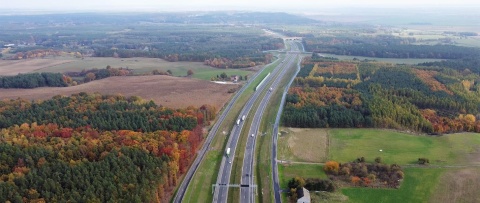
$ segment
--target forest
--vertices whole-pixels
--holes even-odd
[[[282,119],[284,125],[295,127],[371,127],[388,128],[435,134],[462,132],[480,132],[480,76],[470,71],[461,63],[448,66],[443,63],[411,65],[399,65],[370,61],[341,61],[328,58],[322,59],[315,55],[311,58],[306,58],[302,63],[302,67],[287,95],[284,113]],[[447,65],[459,60],[451,60]]]
[[[27,88],[48,87],[65,87],[69,85],[73,80],[69,77],[59,73],[52,73],[44,72],[42,73],[33,73],[21,74],[14,76],[0,76],[0,88]]]
[[[311,36],[303,38],[303,44],[306,50],[319,53],[327,53],[341,55],[359,56],[385,58],[423,58],[446,59],[459,59],[476,57],[480,56],[480,49],[476,48],[472,48],[450,45],[417,45],[413,44],[417,40],[414,38],[403,38],[386,35],[380,35],[378,36],[338,36],[332,37],[328,36],[316,37]]]
[[[205,105],[198,109],[192,107],[174,110],[162,107],[137,97],[128,98],[118,95],[105,95],[80,93],[69,97],[57,96],[47,101],[27,101],[20,99],[0,102],[0,168],[0,202],[54,202],[58,201],[87,202],[147,202],[168,201],[179,178],[188,168],[203,138],[203,127],[206,122],[213,119],[216,111],[213,107]]]
[[[140,57],[159,58],[169,61],[182,61],[203,62],[207,65],[220,68],[241,68],[270,63],[273,56],[263,51],[280,49],[284,47],[282,39],[268,36],[258,27],[234,23],[241,22],[249,22],[253,20],[257,23],[263,20],[268,24],[271,20],[272,15],[282,17],[282,22],[293,21],[315,22],[308,19],[283,13],[238,13],[234,14],[214,13],[197,16],[196,15],[170,14],[149,14],[125,16],[118,14],[107,15],[83,14],[63,14],[59,20],[57,15],[35,16],[43,21],[26,16],[17,20],[17,24],[12,24],[8,16],[0,16],[0,30],[3,36],[0,43],[7,44],[16,44],[7,51],[4,58],[15,60],[34,58],[55,57],[62,51],[72,53],[78,58],[89,57],[116,57],[123,58]],[[55,30],[46,29],[50,26],[55,26]],[[99,20],[90,22],[91,18],[96,18]],[[177,23],[172,25],[169,21]],[[258,16],[257,20],[252,16]],[[91,23],[95,24],[93,29]],[[28,32],[23,31],[28,28]]]

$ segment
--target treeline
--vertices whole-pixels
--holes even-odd
[[[76,83],[89,82],[94,80],[98,80],[110,77],[117,76],[124,76],[133,75],[133,70],[131,70],[127,68],[121,68],[123,67],[118,68],[114,68],[108,65],[105,69],[95,69],[97,68],[87,70],[83,70],[79,72],[67,72],[64,74],[70,77],[82,77],[84,81],[79,81]],[[158,72],[151,72],[154,73],[160,73]]]
[[[395,164],[388,165],[388,164],[381,163],[382,161],[380,157],[375,158],[375,163],[366,163],[364,157],[361,157],[356,160],[352,162],[344,163],[339,163],[335,161],[327,161],[324,167],[324,171],[335,181],[341,181],[348,184],[353,186],[374,187],[380,187],[397,188],[400,186],[400,182],[404,177],[404,173],[402,169],[399,165]]]
[[[179,178],[188,168],[203,138],[203,125],[215,117],[216,110],[212,107],[205,105],[199,109],[189,108],[175,110],[157,106],[152,102],[147,102],[137,97],[109,96],[105,95],[81,93],[70,97],[57,96],[43,102],[31,102],[20,99],[0,102],[0,123],[2,128],[0,132],[0,202],[45,202],[68,201],[103,202],[164,202],[168,201]]]
[[[297,108],[290,106],[285,107],[284,112],[282,119],[285,126],[308,128],[313,128],[311,127],[320,128],[342,128],[365,127],[372,127],[373,125],[372,117],[368,114],[370,114],[366,109],[356,110],[347,108],[343,106],[335,105],[334,106],[318,107],[307,107]]]
[[[414,39],[406,38],[399,38],[388,36],[379,36],[375,37],[331,37],[309,38],[304,38],[303,43],[306,50],[311,52],[358,56],[388,58],[424,58],[447,59],[460,59],[470,57],[478,57],[480,54],[480,50],[475,48],[471,48],[449,45],[413,45]]]
[[[42,73],[33,73],[21,74],[14,76],[4,76],[0,77],[0,88],[27,88],[48,87],[64,87],[68,86],[68,84],[72,82],[72,79],[60,73],[49,73],[46,72]]]
[[[279,49],[283,47],[283,41],[280,39],[274,39],[266,37],[252,36],[238,34],[235,36],[230,33],[220,33],[217,35],[203,36],[203,33],[196,33],[194,35],[188,33],[171,33],[170,36],[161,36],[166,42],[150,44],[147,48],[145,45],[132,47],[116,43],[111,45],[118,47],[115,50],[105,45],[94,47],[94,56],[101,57],[118,57],[122,58],[141,57],[161,58],[170,62],[181,61],[203,62],[207,65],[223,68],[239,68],[255,66],[257,64],[265,64],[270,62],[273,56],[263,53],[263,51]],[[228,43],[223,42],[228,39]]]
[[[42,58],[49,56],[59,56],[61,55],[61,51],[50,49],[41,49],[41,47],[34,47],[30,48],[18,48],[14,49],[13,53],[15,53],[14,55],[9,58],[11,59],[18,60],[23,59]]]
[[[67,97],[57,96],[49,100],[37,102],[31,102],[20,99],[0,102],[1,109],[0,112],[0,128],[10,127],[9,126],[35,122],[42,124],[55,123],[63,127],[70,127],[75,128],[88,125],[101,130],[139,130],[145,132],[150,132],[160,130],[171,130],[175,131],[188,130],[192,130],[197,124],[197,117],[201,117],[201,114],[191,109],[187,111],[180,112],[159,106],[152,102],[142,102],[138,97],[108,96],[97,94],[91,94],[82,93]]]
[[[446,67],[463,72],[464,71],[468,73],[470,71],[474,73],[480,74],[480,59],[477,55],[477,57],[471,57],[455,60],[446,60],[434,62],[427,62],[419,64],[419,65],[423,66],[436,67]]]
[[[480,132],[480,76],[464,71],[443,67],[434,67],[395,65],[376,62],[355,62],[357,69],[355,73],[346,73],[353,70],[351,65],[341,62],[336,62],[339,69],[328,70],[331,66],[324,66],[325,62],[305,62],[287,95],[284,113],[282,119],[284,125],[294,127],[372,127],[389,128],[414,131],[435,134],[461,132]],[[359,79],[345,79],[346,76],[352,77],[356,74]]]

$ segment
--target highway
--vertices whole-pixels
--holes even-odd
[[[274,202],[277,203],[281,203],[281,189],[279,183],[278,167],[277,160],[277,151],[278,133],[278,129],[284,105],[285,105],[286,97],[289,88],[293,82],[295,77],[298,73],[300,70],[301,56],[297,64],[297,70],[286,87],[285,87],[282,98],[274,125],[272,133],[272,149],[271,154],[272,176],[273,182],[272,180],[274,195]]]
[[[230,101],[223,111],[222,113],[213,126],[210,131],[201,149],[199,150],[196,158],[187,172],[185,176],[177,190],[177,192],[173,200],[173,202],[177,203],[181,203],[183,199],[189,184],[196,172],[200,164],[208,150],[213,139],[217,133],[220,126],[230,112],[230,110],[236,102],[238,98],[244,91],[248,86],[246,83],[235,95]],[[254,81],[260,72],[257,73],[251,77],[250,81]],[[276,62],[275,60],[272,64]]]
[[[227,142],[226,148],[230,148],[230,157],[223,156],[216,183],[220,186],[215,188],[213,202],[224,203],[222,202],[227,202],[228,194],[228,185],[230,184],[230,180],[232,168],[232,164],[231,162],[235,156],[236,147],[243,127],[244,122],[243,120],[240,124],[233,127]],[[277,67],[266,79],[262,86],[256,91],[254,93],[247,102],[241,111],[240,116],[236,119],[240,119],[243,115],[247,116],[251,110],[255,102],[259,97],[263,91],[266,87],[265,83],[266,84],[270,83],[273,77],[277,76],[280,70],[281,69]],[[285,62],[283,62],[278,66],[284,66]]]
[[[273,93],[282,80],[288,69],[288,68],[292,66],[297,56],[296,54],[292,54],[288,53],[284,63],[280,65],[281,72],[275,80],[268,88],[270,88],[273,90],[267,92],[261,100],[259,106],[254,115],[253,121],[248,134],[247,142],[243,161],[242,170],[241,185],[255,185],[254,172],[255,147],[257,136],[263,136],[259,131],[263,115]],[[250,187],[240,187],[240,202],[244,203],[251,203],[255,202],[256,188]],[[292,48],[297,46],[291,45]]]
[[[247,143],[244,158],[242,169],[242,180],[241,185],[250,185],[255,184],[254,173],[254,164],[255,146],[257,135],[259,131],[260,126],[263,115],[272,95],[273,91],[275,91],[282,80],[288,69],[288,68],[292,66],[297,56],[295,53],[289,52],[281,68],[282,71],[270,87],[272,88],[272,91],[268,91],[262,100],[254,116],[254,119],[248,135]],[[248,187],[250,188],[241,188],[240,197],[240,202],[255,202],[255,188]],[[290,43],[291,50],[294,51],[299,50],[295,43]],[[251,134],[255,134],[255,136],[250,136]]]

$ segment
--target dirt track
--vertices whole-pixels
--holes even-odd
[[[139,96],[145,99],[152,100],[157,104],[173,108],[181,108],[189,106],[193,106],[198,107],[204,104],[214,105],[219,110],[232,95],[227,93],[228,89],[236,87],[238,85],[217,84],[207,81],[193,79],[156,75],[158,76],[135,76],[113,77],[95,81],[76,86],[68,87],[51,87],[31,89],[0,89],[0,99],[18,98],[18,97],[35,100],[39,99],[43,100],[48,99],[56,95],[70,95],[74,93],[85,92],[98,92],[104,94],[121,94],[127,96]]]

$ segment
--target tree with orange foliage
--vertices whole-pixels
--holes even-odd
[[[361,183],[361,178],[357,177],[358,176],[353,176],[351,179],[352,184],[356,185],[355,186],[359,185],[360,181]]]
[[[333,174],[337,175],[339,170],[340,164],[338,162],[334,161],[330,161],[326,162],[326,163],[324,167],[324,171],[329,174]]]

